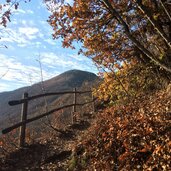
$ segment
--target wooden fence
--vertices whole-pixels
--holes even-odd
[[[29,96],[27,92],[24,93],[22,99],[18,100],[9,101],[8,104],[11,106],[22,104],[21,117],[21,121],[9,127],[2,130],[2,134],[4,134],[8,133],[17,128],[20,128],[19,133],[19,147],[21,147],[21,148],[25,146],[25,140],[26,124],[27,124],[34,121],[49,115],[64,108],[73,107],[72,119],[74,116],[75,111],[76,113],[76,106],[82,106],[89,103],[92,103],[93,109],[94,111],[94,103],[95,99],[94,98],[91,90],[87,91],[77,91],[75,87],[73,90],[73,91],[55,92],[49,93],[45,93],[33,96]],[[30,101],[39,98],[47,96],[61,95],[65,95],[63,94],[72,94],[74,95],[73,100],[73,104],[65,105],[61,107],[56,108],[40,115],[27,119],[28,106],[29,102]],[[77,94],[82,94],[84,93],[91,93],[92,97],[91,101],[83,103],[77,103]],[[74,120],[73,118],[72,120]]]

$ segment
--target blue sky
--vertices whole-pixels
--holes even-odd
[[[86,57],[78,55],[77,51],[79,48],[74,50],[63,48],[60,40],[53,40],[51,34],[53,33],[52,28],[48,25],[47,20],[50,14],[41,0],[33,0],[28,3],[21,3],[17,12],[14,9],[10,24],[9,22],[7,28],[0,27],[0,67],[0,92],[6,91],[10,91],[24,86],[28,86],[41,81],[41,74],[38,60],[40,58],[42,65],[43,75],[43,79],[46,80],[66,71],[72,69],[78,69],[92,72],[97,73],[97,70],[91,60]],[[9,48],[4,48],[3,45],[5,45]]]

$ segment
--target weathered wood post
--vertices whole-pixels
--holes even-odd
[[[25,99],[24,103],[22,104],[21,117],[21,121],[23,122],[27,120],[27,112],[28,104],[27,97],[28,99],[28,94],[26,91],[23,95],[23,99]],[[19,146],[20,148],[24,147],[25,143],[25,138],[26,124],[23,124],[20,128],[19,137],[20,135]]]
[[[72,122],[73,124],[76,120],[76,107],[77,99],[76,95],[77,97],[76,88],[73,89],[74,92],[73,105],[74,103],[73,107],[72,118]]]
[[[95,110],[95,104],[93,92],[93,89],[91,89],[92,101],[92,111],[94,114]]]

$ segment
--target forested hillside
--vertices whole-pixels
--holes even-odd
[[[26,92],[31,96],[38,95],[38,94],[54,92],[69,91],[73,91],[74,88],[77,88],[79,90],[83,89],[85,90],[89,90],[91,86],[92,87],[97,85],[100,80],[96,75],[92,73],[79,70],[70,70],[68,71],[63,73],[55,77],[50,79],[43,82],[44,83],[40,82],[31,86],[21,88],[13,91],[0,93],[0,121],[1,129],[11,125],[19,121],[20,120],[21,106],[22,105],[12,106],[11,106],[7,103],[12,100],[17,100],[22,99],[23,93]],[[32,101],[29,102],[28,109],[28,116],[31,117],[35,116],[46,111],[46,105],[48,105],[48,110],[51,110],[56,107],[56,108],[62,105],[70,104],[73,100],[73,96],[69,94],[64,94],[66,95],[59,95],[36,99]],[[66,114],[66,119],[70,116],[70,112],[66,112],[69,114]],[[84,102],[84,99],[80,100]],[[42,87],[44,88],[42,91]]]
[[[171,22],[171,5],[170,1],[164,0],[88,0],[74,0],[70,3],[64,0],[51,1],[45,0],[48,9],[51,13],[48,21],[53,29],[52,38],[61,40],[64,48],[77,48],[76,41],[80,47],[78,54],[84,55],[93,60],[99,70],[99,74],[103,79],[102,83],[94,89],[94,96],[98,98],[99,102],[93,117],[88,121],[90,125],[82,132],[78,132],[75,140],[65,144],[66,149],[72,153],[63,160],[50,160],[55,169],[68,170],[103,170],[107,171],[118,170],[137,170],[166,171],[171,169],[170,160],[171,160],[170,153],[171,143],[170,139],[171,123]],[[10,15],[5,14],[1,24],[6,25]],[[39,160],[43,167],[39,165],[39,169],[52,169],[42,164],[44,160]]]

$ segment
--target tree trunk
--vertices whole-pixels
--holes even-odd
[[[103,2],[105,6],[113,16],[113,17],[117,19],[118,21],[123,27],[125,31],[125,33],[128,37],[137,47],[139,49],[149,58],[151,59],[151,61],[165,70],[171,73],[171,67],[166,65],[163,63],[158,59],[153,56],[150,51],[143,46],[131,33],[129,28],[125,21],[123,19],[117,11],[116,11],[108,0],[103,0]]]
[[[171,49],[171,42],[167,36],[164,32],[163,30],[153,18],[149,11],[141,2],[142,1],[137,0],[137,3],[140,10],[145,14],[147,18],[153,26],[154,28],[155,29],[156,29],[159,34],[164,40]]]

